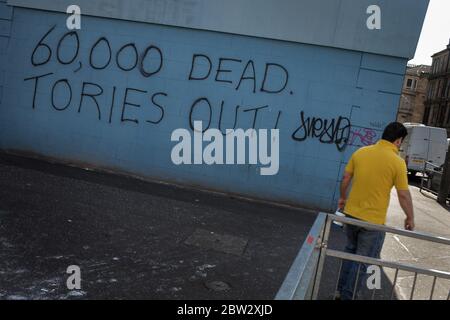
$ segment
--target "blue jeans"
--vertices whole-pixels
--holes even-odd
[[[350,225],[345,225],[344,229],[346,233],[347,241],[345,252],[353,254],[375,258],[379,258],[385,237],[385,233],[381,231],[369,230],[361,227]],[[352,300],[358,269],[360,263],[346,260],[343,260],[340,279],[338,285],[338,291],[340,292],[342,300]],[[365,284],[367,266],[369,265],[361,264],[356,291],[360,290],[361,284]]]

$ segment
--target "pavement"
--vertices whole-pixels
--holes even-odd
[[[382,259],[404,263],[426,268],[450,272],[450,246],[396,235],[388,234],[385,241],[381,255]],[[415,213],[415,217],[416,231],[450,239],[450,209],[442,206],[436,202],[437,197],[431,193],[424,191],[420,192],[420,183],[419,178],[414,178],[410,183],[410,190],[412,194]],[[398,201],[397,193],[393,190],[391,195],[391,199],[387,221],[387,225],[400,228],[403,228],[404,221],[405,217]],[[410,299],[414,280],[414,274],[409,272],[399,272],[396,286],[396,290],[398,298],[404,300]],[[433,278],[428,276],[419,275],[416,281],[416,285],[413,296],[414,300],[430,299]],[[433,300],[444,300],[449,297],[450,289],[450,280],[442,279],[437,279],[435,287],[435,291],[433,295]],[[391,269],[384,269],[388,277],[392,284],[395,277],[395,271]]]
[[[387,233],[381,254],[381,259],[422,268],[450,272],[450,246]],[[437,196],[425,191],[420,192],[420,178],[410,178],[410,189],[414,203],[416,231],[450,239],[450,208],[444,207],[437,203]],[[414,281],[414,273],[403,271],[399,271],[395,281],[395,269],[381,268],[381,288],[375,291],[374,300],[410,300]],[[319,299],[332,300],[339,272],[340,260],[327,257],[320,287]],[[397,192],[393,188],[388,211],[386,225],[391,227],[403,229],[405,216],[398,201]],[[413,300],[426,300],[430,299],[433,282],[433,277],[422,275],[418,275],[414,289]],[[432,299],[437,300],[447,300],[450,290],[450,280],[437,278]],[[329,248],[342,251],[344,238],[342,229],[333,226],[330,233]],[[366,292],[362,299],[372,299],[371,292]],[[394,282],[394,291],[392,291]]]
[[[88,170],[8,154],[0,153],[0,299],[251,299],[269,300],[274,298],[309,231],[316,217],[316,212],[304,209],[259,202],[218,193],[196,190],[119,175]],[[382,259],[401,262],[450,272],[450,248],[424,241],[388,234],[382,252]],[[419,192],[416,181],[411,181],[411,187],[416,215],[416,230],[450,238],[450,211],[436,203],[434,195]],[[332,299],[339,268],[338,259],[327,258],[319,292],[319,299]],[[392,299],[409,299],[414,275],[400,271]],[[387,225],[403,228],[404,215],[393,190],[388,215]],[[394,274],[392,269],[382,269],[382,288],[376,292],[375,299],[390,299]],[[81,275],[81,290],[68,290],[66,283],[68,277],[67,268],[72,265],[80,266]],[[413,299],[429,299],[432,278],[419,276]],[[342,250],[345,239],[342,229],[333,225],[328,246]],[[446,299],[450,285],[449,281],[437,280],[433,299]]]
[[[110,174],[97,172],[0,153],[0,299],[274,299],[316,216],[312,211],[251,201],[216,193],[200,191]],[[81,273],[81,290],[67,290],[66,282],[70,275],[66,273],[70,265],[79,265]]]

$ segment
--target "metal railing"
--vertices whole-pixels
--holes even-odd
[[[443,174],[443,168],[434,164],[429,162],[425,162],[421,173],[421,177],[420,192],[423,190],[432,193],[436,195],[438,194]]]
[[[320,246],[323,242],[323,235],[325,224],[326,224],[327,214],[323,213],[319,213],[304,243],[299,252],[275,298],[277,300],[309,300],[312,296],[312,291],[316,272],[320,254]]]
[[[335,294],[341,274],[343,261],[352,261],[359,264],[355,282],[352,299],[356,299],[360,284],[359,280],[361,265],[372,265],[395,270],[395,274],[390,291],[390,299],[393,298],[398,279],[399,271],[404,271],[414,273],[413,283],[409,299],[413,300],[417,282],[418,275],[424,275],[433,278],[429,299],[433,299],[437,281],[439,279],[445,279],[450,280],[450,272],[436,270],[431,268],[425,268],[410,264],[390,261],[352,254],[341,251],[329,249],[328,244],[332,222],[336,221],[343,224],[356,226],[371,230],[376,230],[416,239],[449,246],[450,253],[450,239],[445,238],[423,233],[408,231],[396,228],[373,224],[332,214],[319,213],[317,218],[275,298],[278,300],[316,300],[318,296],[326,257],[333,257],[341,260],[336,283],[334,287],[333,298],[336,298]],[[448,288],[447,300],[450,300],[450,283],[449,281]],[[376,290],[372,289],[371,299],[374,299]]]

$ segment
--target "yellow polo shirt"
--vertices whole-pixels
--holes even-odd
[[[353,154],[346,167],[345,171],[353,175],[351,190],[345,206],[344,212],[356,218],[376,224],[385,224],[390,198],[390,193],[393,186],[398,190],[409,190],[408,183],[406,162],[398,155],[398,148],[393,144],[385,140],[380,140],[377,144],[370,146],[361,148]]]

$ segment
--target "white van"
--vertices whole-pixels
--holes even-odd
[[[406,161],[409,172],[414,175],[419,171],[424,170],[425,162],[429,162],[436,166],[440,167],[444,164],[448,148],[447,133],[446,129],[426,126],[422,124],[405,123],[408,133],[408,135],[404,141],[400,149],[400,154]]]

